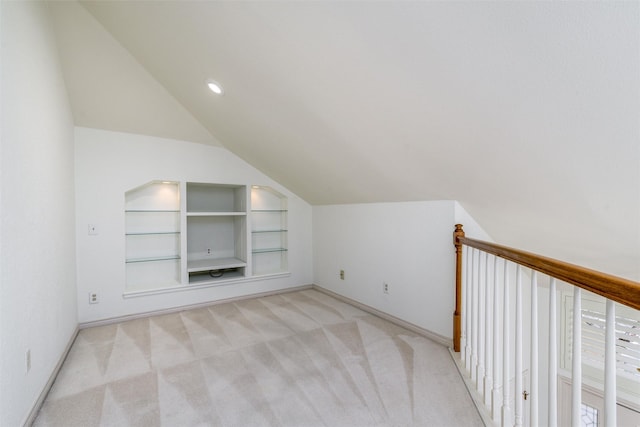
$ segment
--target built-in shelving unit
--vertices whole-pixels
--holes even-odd
[[[262,186],[252,186],[251,193],[251,210],[252,264],[252,274],[256,276],[281,273],[286,272],[288,268],[288,251],[287,198],[283,195],[270,187]]]
[[[219,281],[234,278],[240,278],[245,276],[247,264],[246,233],[246,186],[200,183],[186,183],[187,265],[188,284],[194,284]]]
[[[178,184],[174,182],[162,181],[154,181],[128,191],[125,195],[125,230],[126,252],[126,289],[132,291],[173,286],[180,284],[181,258],[180,243],[181,239],[180,224],[180,193]]]
[[[153,181],[125,192],[126,294],[135,295],[197,285],[231,284],[247,278],[282,274],[288,272],[288,221],[287,198],[272,188],[264,186],[252,186],[250,196],[245,185],[236,185],[188,182]]]

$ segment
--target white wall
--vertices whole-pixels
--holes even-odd
[[[317,285],[392,315],[445,337],[452,338],[452,317],[454,308],[455,288],[454,248],[452,238],[454,227],[454,201],[432,201],[428,202],[411,202],[313,206],[313,218],[314,280]],[[383,282],[389,283],[389,294],[383,294]],[[338,273],[341,269],[345,271],[345,279],[341,280]]]
[[[22,426],[44,387],[77,326],[75,262],[75,235],[73,179],[73,124],[57,56],[57,51],[45,4],[38,2],[0,2],[2,13],[2,106],[0,202],[1,213],[0,312],[0,426]],[[31,349],[31,370],[26,372],[26,350]]]
[[[454,201],[454,215],[456,224],[462,224],[465,232],[465,236],[470,238],[492,242],[495,242],[489,235],[475,220],[458,201]]]
[[[312,283],[311,219],[312,211],[310,205],[284,188],[225,149],[201,144],[85,128],[76,128],[76,224],[78,255],[78,310],[80,323],[216,300],[255,293],[288,288]],[[288,197],[289,255],[290,276],[239,283],[124,299],[125,279],[124,192],[153,180],[187,181],[271,186]],[[98,292],[99,304],[88,304],[88,292]],[[88,223],[98,225],[99,235],[88,236]]]

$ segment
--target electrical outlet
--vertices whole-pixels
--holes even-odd
[[[98,295],[98,294],[94,292],[90,292],[89,295],[89,303],[92,304],[96,304],[99,302]]]
[[[88,224],[88,235],[98,235],[98,229],[97,225],[93,224]]]
[[[383,282],[383,293],[385,294],[389,294],[389,284],[387,282]]]
[[[344,280],[344,276],[345,276],[344,270],[340,270],[340,279],[343,280]]]
[[[30,371],[31,367],[31,353],[30,349],[27,349],[25,357],[26,369],[26,373],[28,373]]]

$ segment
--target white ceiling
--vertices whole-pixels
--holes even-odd
[[[640,280],[640,2],[347,2],[90,1],[50,3],[76,125],[161,136],[224,146],[313,204],[449,199],[457,199],[496,240]],[[227,93],[217,98],[204,87],[208,77],[221,82]]]

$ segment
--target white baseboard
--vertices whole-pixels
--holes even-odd
[[[33,424],[60,370],[79,332],[77,325],[58,361],[50,375],[48,380],[33,406],[22,426],[28,427]]]
[[[496,425],[493,421],[491,415],[490,410],[485,406],[477,392],[475,392],[475,385],[471,379],[467,376],[463,361],[460,360],[460,353],[454,352],[451,346],[449,350],[453,361],[460,376],[464,383],[468,393],[472,400],[485,426],[492,426]]]
[[[93,327],[102,326],[127,321],[154,316],[174,313],[188,310],[201,308],[210,306],[256,298],[269,296],[298,291],[311,289],[313,285],[303,285],[301,286],[244,295],[235,297],[200,303],[175,307],[164,309],[116,317],[94,321],[81,323],[79,325],[79,329],[83,329]]]
[[[452,347],[453,343],[451,339],[403,320],[394,316],[359,302],[326,289],[314,284],[312,287],[313,289],[326,294],[376,316],[423,336],[433,341],[446,347]]]

